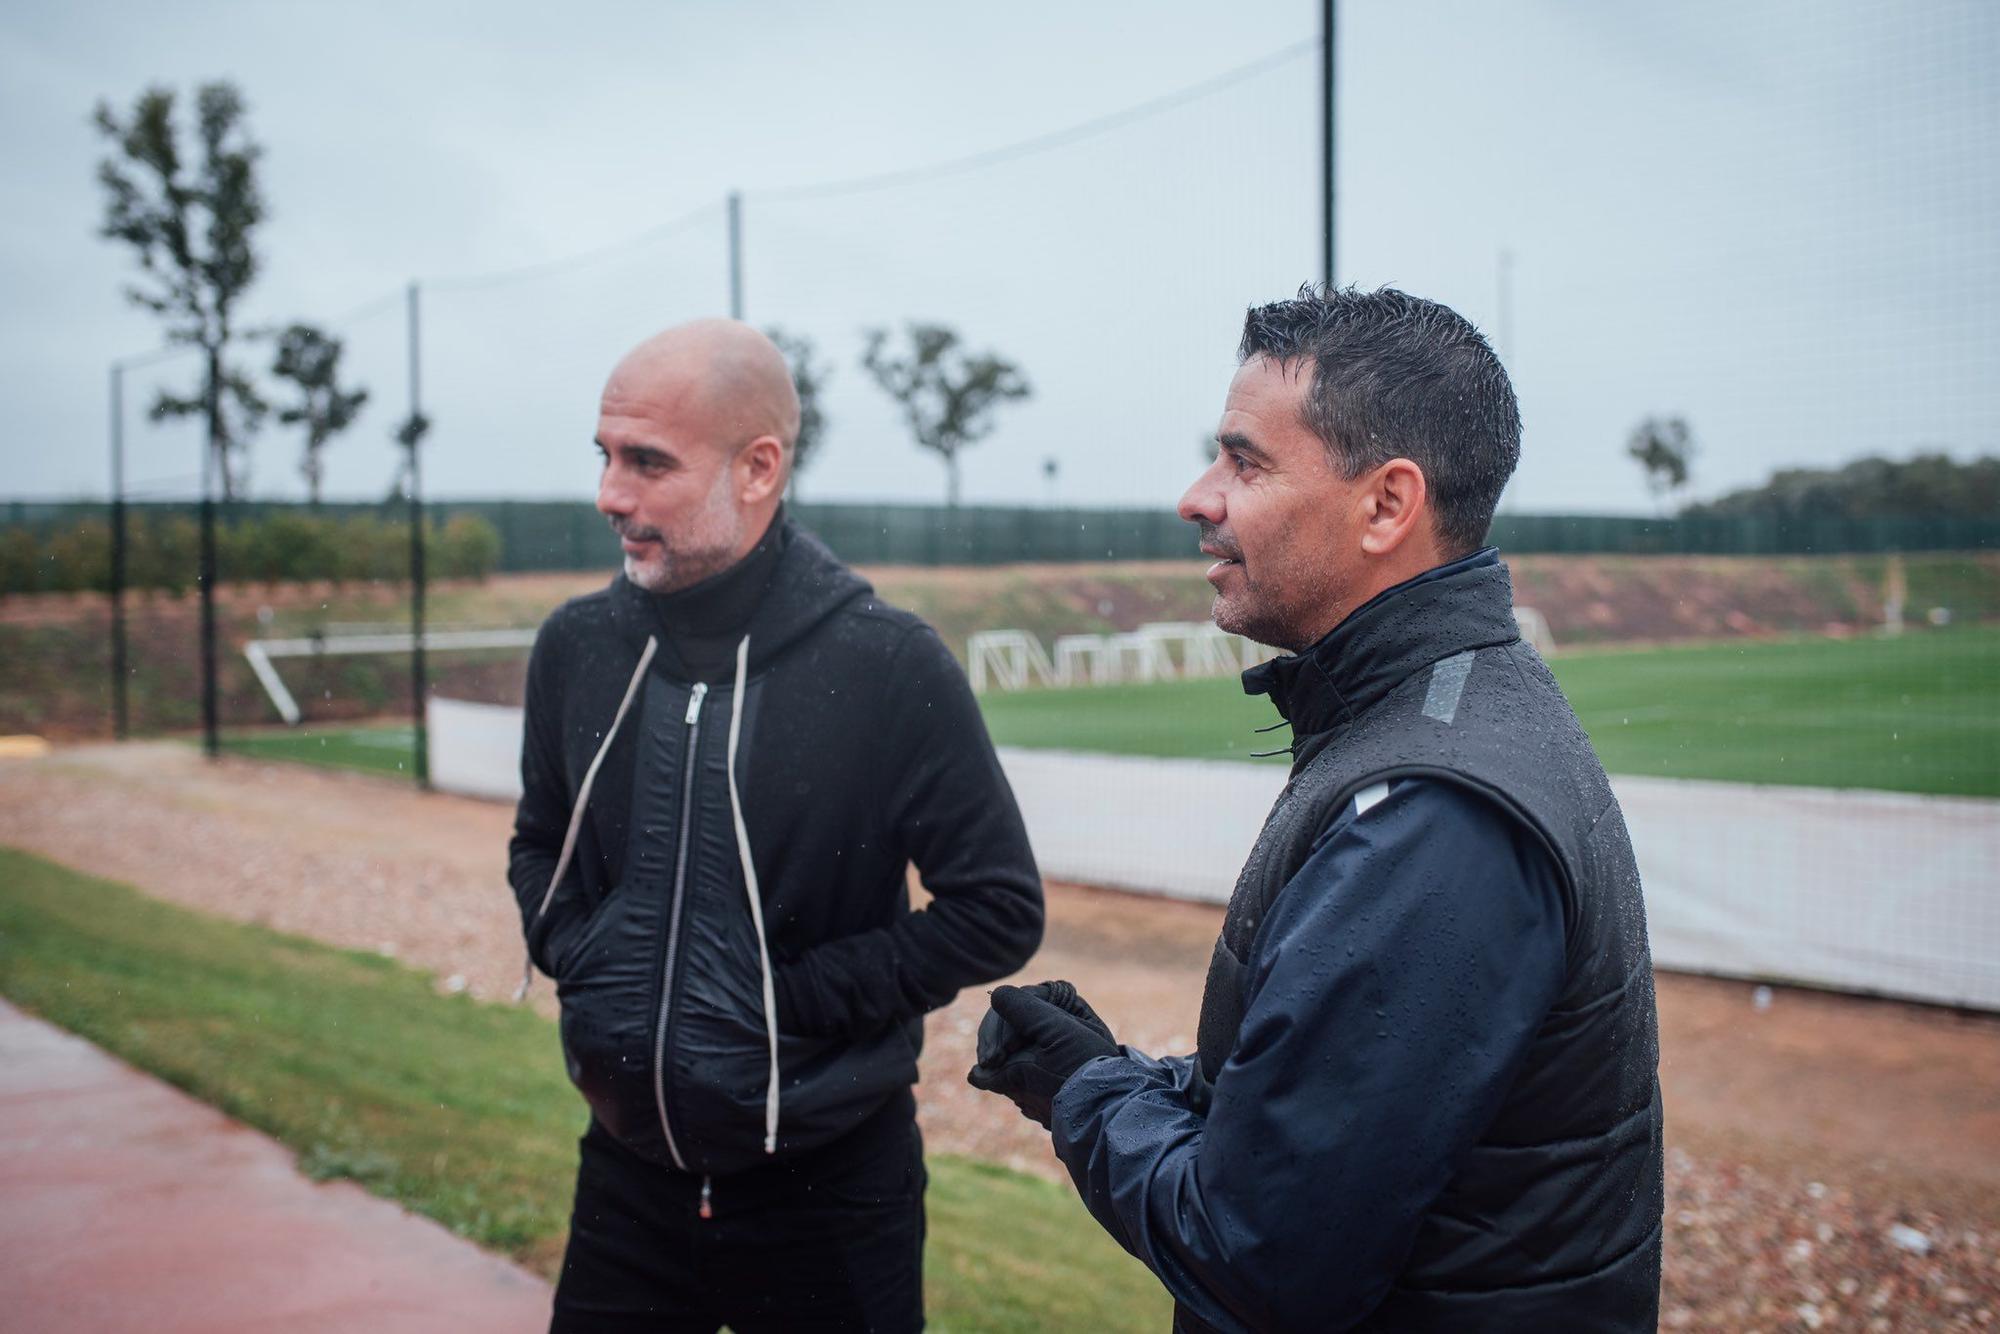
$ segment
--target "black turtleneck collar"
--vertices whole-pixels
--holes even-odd
[[[684,589],[649,597],[669,656],[669,667],[678,666],[688,679],[715,681],[730,675],[737,643],[764,597],[788,542],[784,507],[780,506],[755,546],[735,564]]]
[[[1456,652],[1514,641],[1520,635],[1513,616],[1511,580],[1496,548],[1488,547],[1384,590],[1347,616],[1322,639],[1298,654],[1279,657],[1242,673],[1245,693],[1269,695],[1298,737],[1326,731],[1354,717],[1415,672]]]

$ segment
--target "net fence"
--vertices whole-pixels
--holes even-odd
[[[941,500],[946,477],[859,362],[870,330],[937,322],[1015,361],[1032,388],[963,459],[964,497],[1023,516],[965,541],[968,563],[1033,529],[1070,530],[1072,507],[1143,511],[1146,543],[1173,543],[1172,501],[1200,468],[1229,376],[1242,309],[1320,276],[1318,43],[1304,36],[1249,64],[1070,128],[841,182],[745,182],[737,199],[700,200],[605,247],[496,273],[428,274],[324,320],[367,404],[326,453],[326,495],[349,504],[334,535],[256,529],[255,505],[226,506],[220,640],[222,722],[245,735],[281,725],[283,713],[244,648],[259,640],[312,644],[410,633],[405,451],[393,437],[419,411],[423,493],[499,504],[474,526],[425,530],[440,577],[426,608],[434,695],[504,708],[519,702],[522,650],[452,635],[531,628],[557,601],[610,577],[616,549],[580,503],[595,489],[595,398],[617,356],[664,325],[739,308],[750,322],[809,339],[826,368],[826,435],[794,495],[836,547],[916,562],[950,557],[953,530],[909,507]],[[1453,305],[1493,337],[1522,393],[1528,440],[1498,529],[1551,551],[1598,542],[1569,511],[1611,508],[1610,527],[1756,482],[1785,465],[1934,450],[1964,460],[2000,438],[2000,84],[2000,16],[1980,2],[1734,6],[1706,1],[1645,15],[1559,5],[1342,8],[1338,238],[1342,281],[1395,284]],[[1615,761],[1645,780],[1878,788],[1974,803],[2000,795],[2000,590],[1991,554],[1918,558],[1884,552],[1734,565],[1523,567],[1535,607],[1560,645],[1814,632],[1834,643],[1900,629],[1879,659],[1850,671],[1750,655],[1721,689],[1745,700],[1742,744],[1695,722]],[[899,589],[962,646],[973,631],[1100,635],[1200,617],[1203,587],[1193,567],[1158,575],[989,576]],[[167,572],[129,602],[132,729],[172,732],[199,721],[192,521],[150,517],[142,556]],[[1958,843],[1888,822],[1840,854],[1849,874],[1818,899],[1866,951],[1871,893],[1925,894],[1990,873],[1991,834]],[[381,722],[409,712],[410,655],[394,648],[272,658],[304,726]],[[199,367],[185,354],[130,365],[123,380],[128,498],[191,501],[203,485],[199,429],[142,420],[160,389],[185,393]],[[63,648],[45,631],[21,726],[87,732],[109,714],[102,624]],[[1688,491],[1650,497],[1624,447],[1636,421],[1683,418],[1701,445]],[[300,500],[299,434],[267,422],[234,486],[250,502]],[[1640,717],[1703,670],[1669,658],[1612,686]],[[1818,874],[1776,796],[1761,866],[1800,885]],[[348,554],[310,578],[260,577],[281,549],[313,539]],[[1149,836],[1104,820],[1092,855],[1144,866]],[[1958,896],[1960,924],[1982,941],[2000,928]],[[1744,539],[1743,555],[1797,550],[1776,535]],[[1912,846],[1948,861],[1913,879]],[[1180,727],[1174,702],[1139,730]]]

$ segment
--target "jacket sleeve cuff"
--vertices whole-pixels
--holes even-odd
[[[1069,1166],[1072,1153],[1085,1159],[1116,1105],[1144,1090],[1177,1087],[1176,1063],[1154,1058],[1123,1044],[1118,1053],[1096,1057],[1079,1068],[1061,1085],[1052,1101],[1051,1128],[1057,1156]]]

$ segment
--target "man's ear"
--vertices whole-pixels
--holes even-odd
[[[739,493],[742,504],[756,504],[783,490],[786,482],[785,450],[781,441],[776,436],[764,435],[746,444],[736,457],[736,465],[740,470]]]
[[[1415,536],[1429,532],[1427,483],[1421,468],[1412,460],[1398,457],[1380,466],[1368,476],[1362,498],[1364,524],[1361,539],[1362,550],[1367,555],[1381,557],[1393,555]]]

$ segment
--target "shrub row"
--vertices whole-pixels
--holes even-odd
[[[276,583],[326,580],[337,583],[406,579],[409,571],[409,530],[406,524],[367,515],[337,517],[282,512],[217,525],[218,574],[223,583]],[[111,585],[111,540],[108,520],[87,519],[41,533],[20,527],[0,534],[0,593],[108,591]],[[137,516],[127,519],[126,586],[179,593],[197,585],[200,527],[191,516]],[[426,544],[427,575],[441,579],[485,579],[498,565],[501,539],[491,522],[473,515],[460,515],[429,525]]]

